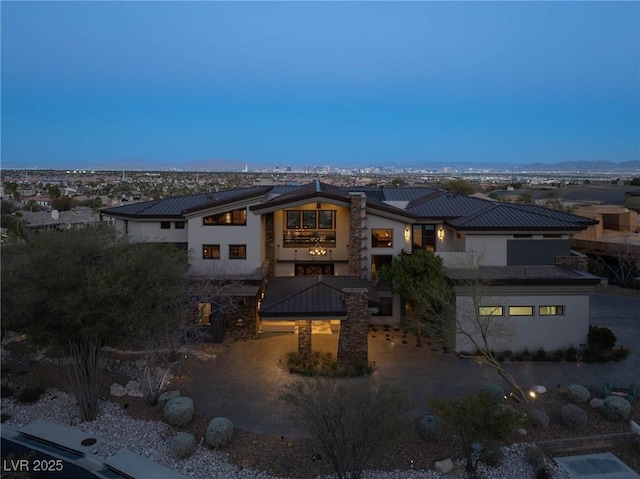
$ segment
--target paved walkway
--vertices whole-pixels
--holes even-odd
[[[229,417],[239,428],[259,433],[292,437],[303,437],[305,432],[291,420],[289,405],[278,398],[286,385],[301,378],[289,374],[281,364],[286,352],[296,350],[298,338],[292,334],[251,341],[236,343],[218,350],[214,358],[203,360],[193,371],[189,392],[197,407],[208,415]],[[376,365],[376,372],[368,379],[405,391],[414,405],[412,414],[416,417],[426,412],[426,396],[448,399],[474,392],[487,383],[502,383],[500,377],[489,367],[448,354],[435,353],[427,348],[418,348],[414,346],[401,343],[400,333],[394,333],[393,341],[386,341],[384,332],[378,331],[369,341],[369,357]],[[610,382],[625,386],[633,382],[640,385],[640,297],[634,297],[594,294],[591,298],[591,324],[609,327],[618,336],[618,342],[631,350],[631,355],[625,361],[605,364],[557,363],[506,363],[506,369],[514,375],[523,387],[542,384],[549,388],[558,384],[587,383],[598,385]],[[337,351],[337,335],[313,335],[314,350]]]

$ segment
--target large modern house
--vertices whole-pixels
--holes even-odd
[[[586,259],[570,251],[570,236],[594,224],[594,220],[533,205],[504,203],[427,188],[337,187],[316,181],[300,186],[267,186],[243,188],[142,202],[102,210],[102,215],[113,219],[117,234],[134,241],[175,243],[189,250],[189,273],[194,277],[228,278],[242,283],[259,331],[293,331],[306,334],[309,325],[331,331],[344,330],[355,315],[366,323],[397,324],[401,317],[401,300],[379,281],[377,272],[396,255],[426,249],[441,257],[454,286],[456,314],[461,324],[474,318],[488,317],[511,326],[512,334],[495,339],[494,349],[557,349],[585,344],[589,322],[589,291],[599,279],[586,273]],[[452,348],[469,351],[469,341],[461,334],[451,337]],[[472,279],[482,278],[483,291],[469,285]],[[354,313],[355,304],[361,304],[359,313]]]

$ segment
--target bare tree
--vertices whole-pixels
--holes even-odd
[[[615,284],[625,287],[629,287],[639,270],[640,262],[640,246],[632,245],[626,237],[623,243],[608,244],[608,251],[606,255],[599,255],[596,257],[599,263],[605,267],[609,276],[613,279]],[[603,256],[608,256],[612,259],[608,260]]]

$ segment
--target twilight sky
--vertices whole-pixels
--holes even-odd
[[[232,162],[253,167],[260,165],[402,166],[429,167],[465,162],[548,163],[573,160],[640,161],[640,2],[74,2],[1,2],[2,167],[85,168],[214,167]]]

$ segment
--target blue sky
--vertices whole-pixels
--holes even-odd
[[[2,28],[2,167],[100,168],[201,167],[215,168],[216,164],[369,166],[392,165],[423,167],[469,162],[481,164],[575,161],[640,161],[640,2],[6,2],[0,3]]]

